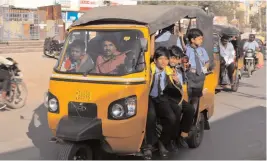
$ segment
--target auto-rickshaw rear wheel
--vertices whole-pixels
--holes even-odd
[[[93,159],[93,155],[92,148],[89,146],[88,145],[79,143],[63,142],[64,143],[60,143],[60,150],[58,156],[58,160],[91,160]]]
[[[204,134],[204,130],[205,118],[203,113],[201,113],[200,116],[199,121],[197,121],[196,125],[191,128],[193,129],[189,132],[189,136],[187,140],[187,145],[188,143],[189,148],[195,148],[199,147],[199,146],[201,143],[203,139]]]

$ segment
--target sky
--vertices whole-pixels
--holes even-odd
[[[0,0],[0,6],[4,4],[15,4],[15,6],[21,8],[19,7],[24,8],[35,8],[41,6],[51,5],[55,3],[53,2],[56,0]]]
[[[16,6],[26,8],[34,8],[42,6],[50,5],[54,4],[54,0],[14,0],[14,4],[15,2]]]
[[[20,8],[36,8],[42,6],[53,5],[55,2],[55,0],[0,0],[0,6],[4,4],[8,4],[9,1],[9,4],[12,4],[13,1],[14,6]],[[75,5],[79,4],[79,0],[71,0],[72,6]],[[124,1],[122,0],[112,0],[115,1]],[[57,2],[61,0],[56,0]]]

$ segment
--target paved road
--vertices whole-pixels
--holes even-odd
[[[223,160],[228,159],[266,159],[266,73],[266,69],[262,69],[255,72],[252,78],[246,78],[242,79],[238,92],[234,93],[221,92],[216,95],[216,106],[215,113],[211,121],[211,130],[205,132],[204,140],[199,148],[195,149],[181,149],[180,153],[172,155],[172,159],[196,159],[200,160],[217,159]],[[5,56],[11,56],[17,60],[22,68],[29,91],[29,98],[26,107],[18,110],[0,111],[0,127],[1,131],[0,136],[0,159],[10,159],[14,160],[21,159],[55,159],[57,152],[57,146],[47,141],[51,135],[48,129],[46,117],[46,110],[42,105],[44,93],[47,89],[50,74],[55,63],[53,59],[44,58],[41,53],[15,54]]]

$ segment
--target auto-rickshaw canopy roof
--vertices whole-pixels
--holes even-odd
[[[124,23],[128,23],[141,24],[148,25],[151,34],[155,33],[158,30],[162,29],[171,25],[183,18],[187,17],[188,18],[195,18],[202,19],[207,16],[206,12],[201,9],[197,7],[188,6],[166,5],[122,5],[120,6],[116,6],[100,7],[94,8],[88,11],[77,20],[71,26],[89,25],[94,24],[117,23],[115,22]]]
[[[123,5],[119,6],[115,6],[101,7],[94,8],[88,11],[84,14],[69,27],[90,25],[105,24],[136,24],[145,25],[149,27],[149,32],[151,35],[157,31],[165,28],[171,25],[184,18],[196,19],[196,27],[202,31],[204,35],[204,39],[203,46],[209,54],[210,63],[213,67],[213,21],[214,14],[211,12],[207,13],[199,7],[188,6],[168,5]]]
[[[213,32],[217,33],[221,35],[235,36],[236,35],[240,34],[240,31],[235,27],[231,25],[214,25],[213,28]]]

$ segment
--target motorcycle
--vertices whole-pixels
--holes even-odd
[[[52,58],[58,58],[63,47],[64,43],[59,43],[59,41],[54,39],[55,37],[55,36],[53,37],[48,37],[45,39],[44,46],[44,55],[45,55]]]
[[[16,62],[11,58],[5,58],[14,63],[12,66],[7,66],[3,64],[0,65],[0,68],[3,70],[8,70],[11,76],[11,82],[9,87],[9,91],[7,91],[7,97],[5,101],[6,105],[8,108],[17,109],[22,108],[26,103],[28,91],[27,90],[26,84],[23,82],[22,77],[21,71],[18,67],[18,63]],[[3,82],[0,82],[0,91],[1,93],[2,89]]]
[[[249,50],[245,51],[245,58],[244,62],[245,66],[245,71],[249,72],[248,73],[248,76],[251,77],[252,73],[256,68],[255,69],[257,62],[257,60],[255,51],[251,50],[253,49],[247,49]]]

